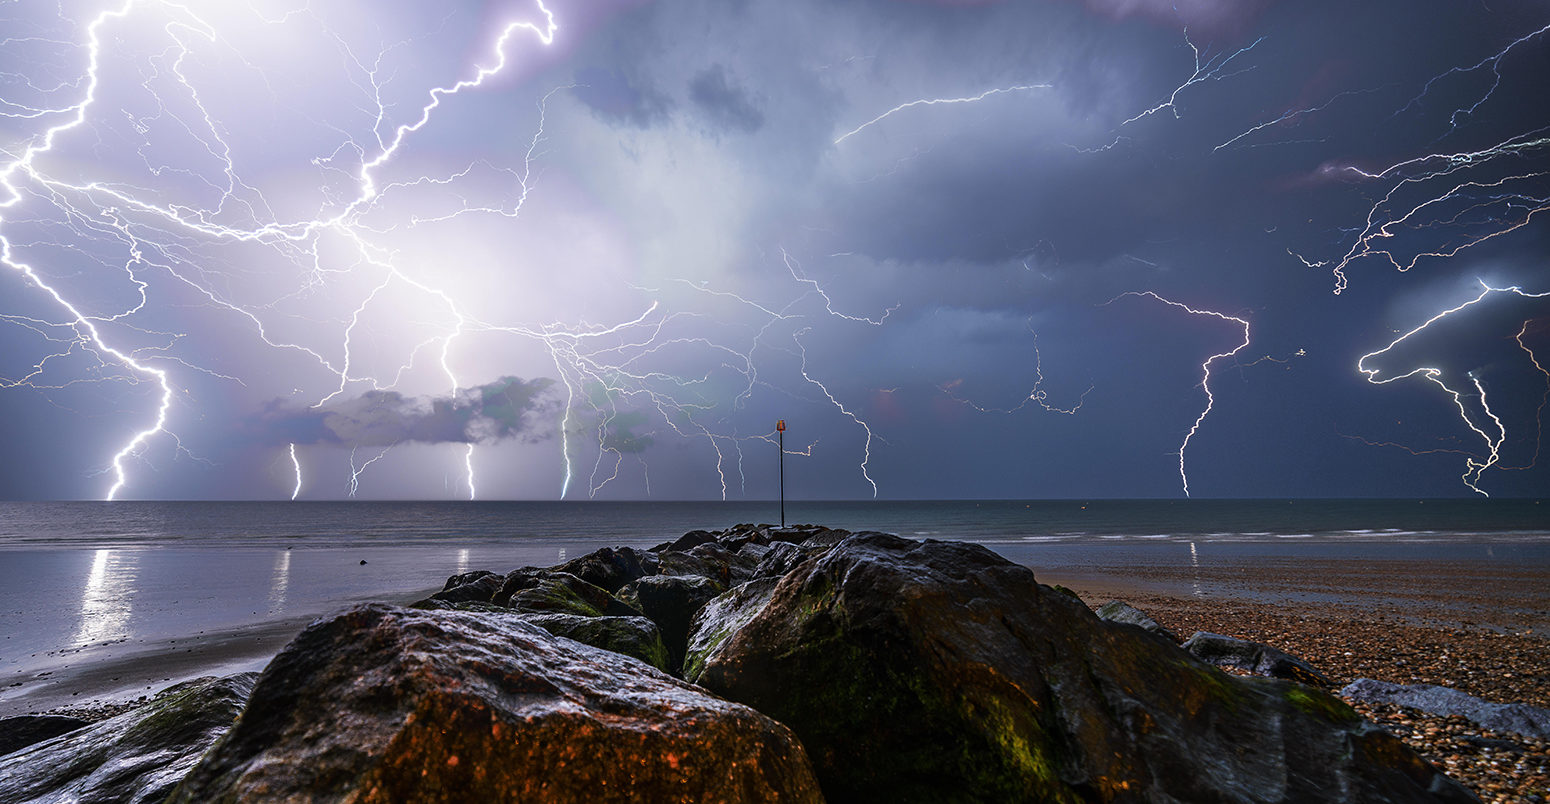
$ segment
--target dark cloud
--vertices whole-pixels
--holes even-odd
[[[674,107],[671,99],[648,84],[642,79],[625,75],[621,70],[587,66],[578,69],[575,74],[576,88],[572,91],[576,97],[603,117],[640,128],[648,127],[666,118]]]
[[[314,408],[296,408],[285,402],[271,402],[256,423],[269,443],[324,444],[372,446],[388,446],[404,442],[439,443],[477,443],[528,435],[533,415],[546,409],[552,401],[546,395],[554,383],[545,377],[527,381],[515,377],[505,377],[486,385],[461,390],[452,398],[415,399],[393,391],[370,391],[357,397]]]
[[[696,74],[689,84],[689,97],[711,123],[723,130],[734,130],[752,134],[765,125],[765,116],[747,90],[736,83],[723,64],[716,64]]]

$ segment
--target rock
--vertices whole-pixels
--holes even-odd
[[[175,790],[168,802],[329,801],[352,803],[502,801],[586,802],[591,801],[821,801],[808,760],[787,728],[748,708],[716,698],[632,659],[550,635],[518,618],[415,610],[370,603],[310,625],[267,666],[241,719]]]
[[[487,570],[479,570],[457,574],[450,576],[441,591],[448,591],[463,585],[477,581],[482,578],[492,576],[500,577],[495,573]]]
[[[1291,680],[1327,688],[1333,686],[1333,682],[1304,660],[1268,645],[1206,632],[1197,632],[1181,645],[1188,652],[1206,662],[1221,667],[1230,667],[1257,675]]]
[[[692,548],[702,544],[716,542],[716,534],[705,530],[692,530],[665,546],[665,549],[677,552],[685,552]]]
[[[655,575],[640,578],[620,590],[620,597],[625,603],[638,609],[658,625],[668,650],[670,666],[675,669],[682,666],[691,623],[701,607],[721,593],[724,587],[708,578],[701,576]]]
[[[767,552],[755,568],[753,573],[755,577],[780,577],[793,569],[809,556],[806,552],[792,543],[772,541]]]
[[[569,573],[610,593],[615,593],[624,585],[638,578],[657,573],[658,558],[655,554],[628,547],[615,548],[603,548],[587,555],[574,559],[555,568],[560,571]]]
[[[626,616],[639,614],[603,589],[566,572],[528,568],[512,571],[505,576],[503,584],[492,600],[495,605],[507,607],[514,610],[535,613],[567,613],[585,616],[617,615]]]
[[[686,552],[666,551],[660,554],[659,575],[700,576],[710,578],[725,586],[732,585],[730,562],[731,552],[715,543],[706,543]]]
[[[60,735],[88,725],[88,721],[75,717],[55,715],[24,715],[0,719],[0,755],[8,754],[28,746]]]
[[[74,804],[145,804],[162,801],[212,744],[231,726],[258,676],[253,672],[222,678],[203,678],[170,687],[141,707],[0,757],[0,802],[70,802]]]
[[[770,599],[780,578],[766,577],[744,583],[714,598],[705,604],[693,618],[683,664],[682,678],[692,683],[696,683],[706,662],[719,651],[729,637],[760,612]]]
[[[1474,801],[1473,797],[1398,741],[1323,691],[1280,680],[1232,677],[1196,659],[1162,637],[1099,619],[1079,601],[1038,585],[1031,572],[977,545],[911,541],[881,534],[856,534],[780,579],[765,603],[750,594],[746,606],[759,609],[707,656],[697,682],[724,697],[751,705],[791,727],[807,748],[827,797],[835,801],[1076,801],[1389,802]]]
[[[432,595],[431,599],[452,603],[471,602],[490,602],[497,593],[501,591],[504,581],[503,577],[492,572],[481,571],[479,572],[452,576],[443,591]]]
[[[521,616],[528,622],[542,628],[550,634],[571,639],[596,647],[636,658],[664,672],[672,672],[675,668],[672,664],[659,627],[651,620],[642,616],[609,616],[589,617],[567,614],[534,614]]]
[[[1504,731],[1539,739],[1550,739],[1550,710],[1518,703],[1506,704],[1488,702],[1452,688],[1427,684],[1405,685],[1360,678],[1340,690],[1340,695],[1354,700],[1403,706],[1440,716],[1462,716],[1491,731]]]
[[[1107,621],[1127,624],[1139,627],[1149,632],[1163,636],[1175,642],[1179,641],[1176,636],[1156,622],[1143,612],[1121,601],[1116,600],[1106,603],[1098,608],[1095,612],[1098,617]]]

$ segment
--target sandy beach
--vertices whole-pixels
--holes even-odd
[[[1033,568],[1041,583],[1069,587],[1093,607],[1119,598],[1143,610],[1182,639],[1203,630],[1270,644],[1307,660],[1341,686],[1357,678],[1445,685],[1494,702],[1550,707],[1550,566],[1542,561],[1428,557],[1408,560],[1392,549],[1367,558],[1289,554],[1216,556],[1206,561],[1191,553],[1109,550],[1047,556],[1052,565],[1040,566],[1026,549],[1001,550]],[[189,584],[176,585],[178,601],[192,597],[205,617],[188,619],[182,602],[108,639],[24,656],[6,654],[6,675],[0,679],[0,716],[47,711],[97,716],[119,711],[168,684],[193,677],[261,668],[308,620],[364,598],[404,604],[437,589],[445,575],[472,566],[505,571],[556,551],[535,546],[520,556],[414,548],[300,552],[281,560],[287,570],[287,605],[264,608],[258,602],[272,600],[276,583],[271,554],[248,555],[248,565],[271,567],[265,582],[245,586],[229,579],[222,590],[193,595]],[[1516,735],[1486,733],[1457,718],[1433,718],[1393,707],[1360,707],[1365,714],[1415,745],[1426,757],[1488,801],[1544,801],[1550,784],[1550,746]],[[187,556],[138,557],[142,584],[158,576],[152,565],[193,561]],[[19,644],[38,635],[7,634],[6,641]],[[84,551],[76,560],[101,560],[98,552]],[[89,597],[76,588],[67,596],[78,603]],[[151,590],[141,601],[173,592]]]

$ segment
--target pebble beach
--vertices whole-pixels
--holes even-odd
[[[1137,607],[1182,639],[1202,630],[1271,645],[1308,661],[1335,682],[1333,692],[1358,678],[1450,687],[1491,702],[1550,707],[1550,574],[1541,567],[1512,568],[1473,562],[1391,560],[1354,565],[1350,562],[1297,560],[1250,566],[1190,568],[1095,567],[1074,578],[1040,578],[1044,583],[1063,582],[1094,608],[1117,597]],[[1438,717],[1407,708],[1348,700],[1360,713],[1404,740],[1445,773],[1466,785],[1485,802],[1550,802],[1550,742],[1518,734],[1485,730],[1460,716]]]

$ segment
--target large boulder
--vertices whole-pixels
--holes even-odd
[[[489,602],[503,588],[505,578],[487,570],[452,576],[447,582],[443,590],[432,595],[430,599],[453,603],[476,602]]]
[[[589,617],[567,614],[530,614],[521,616],[528,622],[538,626],[553,635],[572,639],[596,647],[636,658],[663,672],[671,672],[675,670],[658,626],[651,620],[643,616],[611,616]]]
[[[657,624],[667,647],[671,666],[676,669],[682,666],[692,621],[701,608],[724,590],[724,586],[706,577],[691,575],[654,575],[640,578],[620,590],[619,596],[624,603],[640,611]]]
[[[1291,680],[1328,688],[1334,684],[1323,674],[1306,661],[1269,645],[1203,631],[1194,634],[1182,644],[1183,649],[1205,662],[1221,667],[1228,667],[1257,675]]]
[[[740,585],[707,602],[695,615],[692,621],[682,669],[682,677],[691,682],[696,682],[708,661],[722,649],[729,637],[740,629],[762,610],[771,598],[779,579],[771,577],[756,579]]]
[[[766,602],[751,594],[747,604],[759,609],[706,659],[697,683],[730,699],[748,704],[790,726],[804,742],[828,798],[833,801],[1270,802],[1468,802],[1474,798],[1389,734],[1363,720],[1341,701],[1317,689],[1278,680],[1232,677],[1190,656],[1165,638],[1100,620],[1078,600],[1038,585],[1031,572],[973,544],[911,541],[881,534],[856,534],[782,578]]]
[[[618,548],[606,547],[560,565],[554,569],[574,575],[611,593],[615,593],[626,584],[638,578],[657,573],[658,556],[626,546]]]
[[[787,728],[746,707],[719,699],[626,657],[555,637],[517,618],[367,604],[309,626],[272,661],[259,680],[243,716],[177,788],[169,802],[305,801],[329,802],[600,801],[821,801],[804,751]]]
[[[535,613],[566,613],[587,616],[618,615],[625,616],[640,614],[617,599],[606,590],[569,573],[543,569],[523,568],[507,574],[500,589],[492,598],[493,604],[519,611]]]
[[[74,804],[145,804],[162,801],[212,744],[231,726],[258,676],[253,672],[224,678],[203,678],[170,687],[141,707],[0,757],[0,802],[70,802]]]
[[[1492,703],[1452,688],[1425,684],[1407,685],[1360,678],[1340,690],[1340,695],[1348,699],[1372,703],[1383,703],[1407,707],[1438,716],[1462,716],[1488,730],[1511,732],[1540,740],[1550,739],[1550,710],[1519,703]]]

